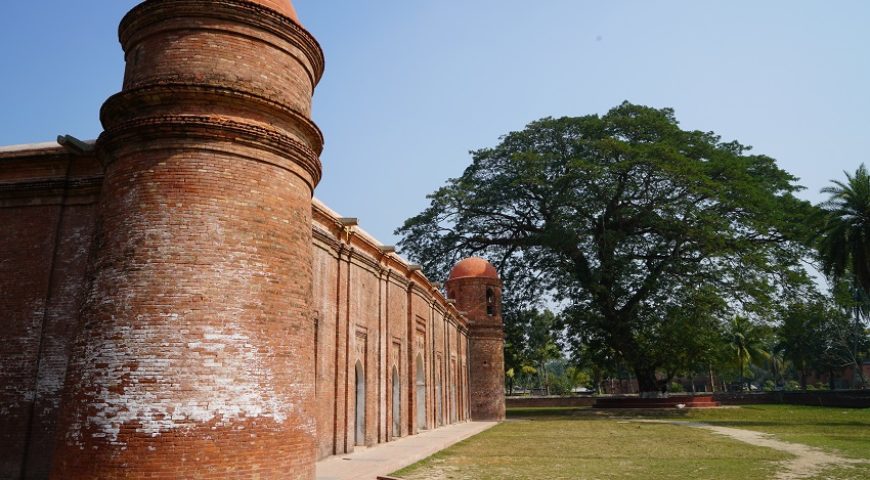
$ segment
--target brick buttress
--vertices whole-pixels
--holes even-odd
[[[100,114],[105,129],[96,146],[106,168],[87,296],[66,382],[52,479],[156,478],[313,479],[315,454],[314,375],[314,326],[311,311],[312,267],[311,198],[320,177],[321,133],[310,120],[311,97],[323,70],[323,55],[316,41],[288,14],[269,3],[238,0],[149,0],[134,8],[123,20],[119,31],[127,66],[122,92],[108,99]]]

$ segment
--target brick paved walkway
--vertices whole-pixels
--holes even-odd
[[[432,431],[427,431],[415,436],[406,437],[396,441],[369,448],[359,448],[352,454],[329,457],[317,464],[317,480],[374,480],[379,476],[386,475],[423,459],[458,442],[482,432],[497,424],[493,422],[470,422],[440,428]]]

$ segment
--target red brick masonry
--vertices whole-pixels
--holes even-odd
[[[321,48],[291,15],[290,3],[237,0],[147,0],[127,14],[119,31],[128,64],[122,91],[106,101],[100,114],[105,130],[94,146],[80,151],[47,144],[0,149],[0,327],[0,478],[66,479],[169,478],[314,479],[314,460],[474,417],[504,418],[502,352],[499,281],[464,279],[455,304],[418,271],[360,229],[311,197],[320,177],[321,133],[310,119],[312,93],[324,69]]]

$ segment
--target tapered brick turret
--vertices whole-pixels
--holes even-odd
[[[505,417],[504,374],[504,328],[501,313],[501,291],[502,283],[495,268],[484,259],[473,257],[459,262],[453,269],[446,284],[448,297],[455,300],[458,309],[465,312],[469,322],[469,351],[470,363],[469,382],[471,419],[477,421],[502,421]]]
[[[134,8],[121,23],[120,36],[127,62],[123,91],[107,100],[101,112],[105,132],[96,145],[106,168],[90,286],[67,380],[53,479],[162,478],[313,479],[315,454],[314,375],[314,327],[311,313],[312,263],[311,197],[320,176],[321,133],[309,118],[313,91],[322,74],[323,56],[317,43],[299,24],[288,0],[149,0]]]

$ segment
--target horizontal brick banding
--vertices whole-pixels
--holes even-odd
[[[183,102],[186,106],[184,113],[191,116],[221,116],[222,111],[231,116],[242,114],[246,121],[281,130],[292,137],[304,140],[311,145],[315,155],[322,153],[324,139],[321,130],[304,114],[295,110],[293,106],[283,102],[281,98],[270,96],[264,92],[258,92],[249,85],[245,85],[243,90],[231,88],[224,84],[205,84],[201,79],[199,84],[167,82],[130,89],[110,97],[101,109],[101,118],[104,123],[122,123],[126,120],[149,116],[171,115],[175,106]]]

